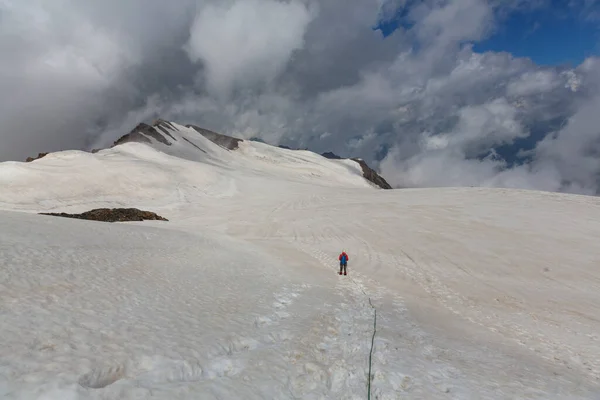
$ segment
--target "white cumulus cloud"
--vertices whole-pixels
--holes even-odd
[[[313,16],[306,5],[298,1],[293,1],[285,3],[273,0],[241,0],[231,2],[227,1],[207,4],[200,9],[191,28],[190,40],[185,48],[193,62],[201,60],[206,66],[205,72],[208,89],[219,95],[228,95],[232,89],[239,87],[243,89],[250,85],[269,83],[279,75],[288,63],[293,52],[303,47],[305,31]]]

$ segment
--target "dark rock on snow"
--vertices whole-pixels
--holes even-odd
[[[326,152],[321,154],[324,157],[330,159],[341,159],[343,158],[339,156],[332,152]]]
[[[26,162],[31,162],[38,159],[42,158],[50,153],[45,152],[47,153],[39,153],[37,157],[27,157]]]
[[[369,167],[365,161],[359,158],[350,158],[361,166],[363,173],[363,177],[369,181],[373,183],[383,189],[392,189],[391,185],[373,169]],[[327,152],[320,154],[324,157],[330,159],[344,159],[332,152]]]
[[[195,130],[202,135],[214,143],[220,146],[229,150],[235,150],[239,147],[239,143],[244,140],[221,134],[205,129],[199,127],[194,125],[186,125],[186,127],[191,128]]]
[[[112,147],[125,143],[130,142],[138,142],[150,144],[153,142],[147,137],[151,137],[163,144],[170,146],[171,144],[162,134],[158,132],[154,126],[151,126],[144,123],[140,123],[129,133],[123,136],[116,141],[114,143]]]
[[[368,166],[364,160],[357,158],[352,158],[353,161],[357,162],[361,166],[363,173],[364,178],[378,186],[384,189],[392,189],[391,185],[382,177],[375,171]]]
[[[189,140],[187,138],[183,137],[184,140],[200,151],[204,153],[205,153],[207,152]]]
[[[167,219],[149,211],[144,211],[134,208],[116,208],[114,209],[103,208],[91,210],[80,214],[56,213],[39,213],[45,215],[64,217],[69,218],[108,222],[123,222],[132,221],[157,220],[168,221]]]

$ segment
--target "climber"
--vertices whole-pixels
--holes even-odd
[[[340,268],[339,275],[342,275],[342,269],[344,275],[347,275],[347,273],[346,269],[349,258],[346,252],[344,251],[342,251],[338,258],[340,262]]]

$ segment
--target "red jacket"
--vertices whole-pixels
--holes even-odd
[[[339,255],[338,260],[341,261],[343,256],[347,257],[346,258],[346,261],[349,261],[349,259],[348,255],[344,252],[343,252]]]

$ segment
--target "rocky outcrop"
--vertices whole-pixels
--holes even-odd
[[[369,181],[383,189],[393,189],[389,183],[373,169],[369,167],[367,163],[363,160],[359,158],[351,158],[351,160],[356,162],[360,165],[363,172],[363,177]],[[344,159],[333,152],[326,152],[321,154],[324,157],[330,159]]]
[[[167,121],[161,119],[157,119],[150,125],[143,123],[138,124],[131,132],[123,136],[113,143],[112,147],[129,142],[137,142],[151,144],[150,137],[164,144],[170,146],[173,142],[178,140],[170,132],[179,130],[174,125]],[[244,140],[211,131],[194,125],[186,125],[187,128],[191,128],[214,143],[228,150],[235,150],[239,147],[239,143]],[[205,152],[195,144],[184,138],[187,142],[203,152]],[[99,151],[96,148],[94,152]]]
[[[378,173],[368,166],[364,160],[357,158],[352,158],[352,160],[356,162],[361,166],[363,173],[363,177],[369,181],[382,188],[383,189],[392,189],[391,185],[382,177]]]
[[[177,131],[178,129],[169,122],[161,119],[157,119],[159,120],[154,121],[152,125],[155,128],[159,130],[169,137],[174,141],[178,141],[177,140],[169,131],[170,130]]]
[[[143,211],[136,208],[116,208],[114,209],[103,208],[99,209],[95,209],[79,214],[57,213],[39,213],[45,215],[64,217],[69,218],[108,222],[123,222],[132,221],[157,220],[168,221],[167,219],[149,211]]]
[[[152,138],[165,145],[170,146],[171,142],[162,134],[155,128],[158,127],[161,131],[165,132],[164,127],[159,123],[153,126],[144,123],[140,123],[129,133],[123,136],[113,143],[113,147],[124,143],[131,142],[136,142],[150,144],[153,142],[149,139]],[[168,136],[175,140],[167,131]]]
[[[194,125],[186,125],[186,127],[191,128],[195,130],[209,140],[218,145],[226,149],[231,150],[235,150],[239,147],[239,143],[244,140],[221,134],[205,129],[199,127]]]
[[[351,160],[356,162],[360,165],[363,172],[363,177],[369,181],[383,189],[393,189],[389,183],[374,170],[368,166],[368,164],[363,160],[359,158],[351,158]],[[332,152],[327,152],[320,154],[324,157],[330,159],[344,159]]]
[[[326,152],[321,154],[324,157],[330,159],[341,159],[343,158],[339,156],[332,152]]]
[[[39,153],[37,157],[27,157],[26,162],[31,162],[38,159],[42,158],[50,153]]]

